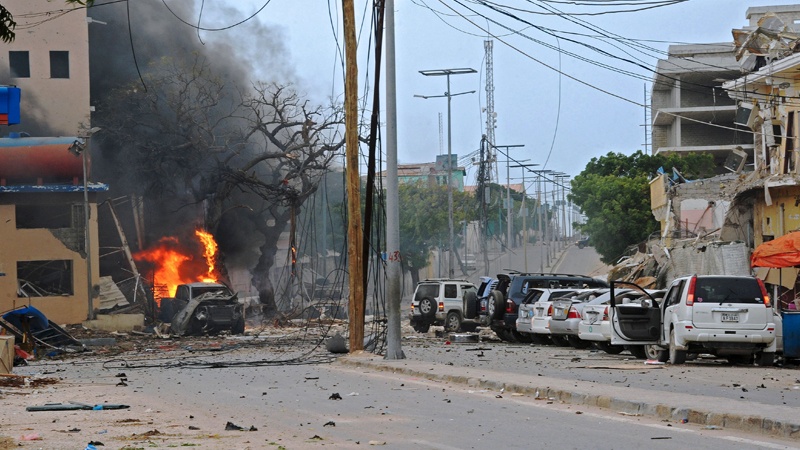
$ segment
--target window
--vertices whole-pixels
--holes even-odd
[[[670,289],[667,294],[665,298],[667,299],[666,305],[669,306],[677,304],[680,302],[681,295],[685,281],[681,280],[681,281],[675,283]]]
[[[18,292],[17,296],[22,298],[33,297],[66,296],[74,294],[72,261],[68,260],[53,260],[49,261],[17,261]]]
[[[30,72],[29,51],[9,51],[9,60],[10,76],[13,78],[30,78]]]
[[[50,78],[69,78],[69,51],[50,51]]]
[[[444,293],[444,297],[447,298],[458,298],[457,293],[457,285],[453,284],[446,284],[445,286]]]
[[[83,228],[84,224],[83,211],[83,205],[77,204],[41,204],[35,205],[15,204],[16,220],[16,228],[21,229],[40,229]]]

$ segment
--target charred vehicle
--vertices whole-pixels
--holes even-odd
[[[174,314],[171,319],[171,329],[174,334],[181,335],[212,335],[227,331],[233,334],[240,334],[244,332],[244,322],[243,305],[239,302],[236,294],[224,284],[203,282],[192,283],[179,285],[174,298],[162,298],[162,316]]]

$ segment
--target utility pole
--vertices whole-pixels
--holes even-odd
[[[566,174],[561,174],[556,176],[559,182],[561,189],[561,196],[562,230],[562,234],[561,238],[562,242],[562,248],[566,248],[567,242],[567,222],[565,194],[565,181],[571,177]]]
[[[448,278],[454,278],[454,249],[455,243],[454,239],[453,206],[452,181],[452,138],[451,115],[451,97],[475,92],[474,90],[455,94],[450,93],[450,76],[455,75],[476,73],[476,70],[471,68],[457,68],[453,69],[423,70],[419,72],[425,76],[446,76],[447,82],[447,90],[444,95],[430,96],[414,95],[418,97],[426,99],[430,98],[447,97],[447,110],[448,114],[447,123],[448,145],[447,173],[448,213],[449,241],[448,270]]]
[[[386,213],[387,221],[386,225],[387,275],[387,346],[385,359],[406,359],[401,346],[401,302],[402,256],[400,252],[399,235],[399,185],[397,167],[397,126],[396,93],[395,42],[394,0],[385,0],[386,42],[386,143],[387,160],[386,164],[387,198]]]
[[[528,235],[527,219],[526,196],[527,196],[525,184],[525,173],[528,167],[540,166],[538,164],[522,164],[510,166],[516,168],[522,168],[522,183],[523,189],[522,206],[523,228],[523,239],[524,263],[524,272],[528,274],[528,259],[527,255]]]
[[[363,268],[361,262],[363,245],[362,240],[360,201],[359,151],[358,130],[357,80],[358,76],[357,63],[354,0],[342,0],[343,14],[343,24],[345,43],[345,125],[346,160],[346,172],[348,223],[348,254],[349,288],[350,293],[348,313],[349,319],[349,343],[350,353],[363,351],[364,327],[364,309]]]
[[[511,210],[510,183],[510,171],[509,162],[510,164],[509,148],[519,148],[524,147],[524,144],[517,144],[513,145],[493,145],[496,149],[503,148],[507,150],[503,153],[506,157],[507,173],[507,187],[506,192],[507,196],[506,200],[507,218],[507,231],[506,248],[510,250],[512,245],[512,233]]]
[[[541,249],[540,254],[540,272],[544,273],[545,261],[545,249],[547,232],[546,234],[547,227],[545,218],[547,212],[543,210],[542,199],[543,197],[546,201],[546,191],[543,196],[542,187],[542,176],[543,174],[552,172],[552,170],[532,170],[530,171],[537,174],[537,193],[539,232],[539,241]],[[549,248],[547,248],[548,255],[547,264],[549,266]]]

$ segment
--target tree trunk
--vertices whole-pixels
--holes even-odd
[[[252,273],[252,283],[258,293],[264,318],[270,318],[275,316],[278,312],[277,303],[275,297],[275,289],[270,278],[270,269],[274,266],[278,249],[277,246],[282,230],[285,230],[291,213],[288,210],[276,211],[276,208],[270,208],[276,224],[269,226],[265,220],[256,226],[264,236],[265,242],[260,248],[260,256],[257,264]]]

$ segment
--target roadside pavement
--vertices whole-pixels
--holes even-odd
[[[720,396],[682,393],[682,383],[691,382],[675,379],[675,383],[669,390],[634,387],[618,383],[607,383],[579,380],[569,377],[560,378],[531,373],[521,373],[477,367],[460,366],[449,362],[445,364],[412,359],[386,360],[379,356],[364,354],[339,358],[336,364],[376,371],[382,371],[414,377],[462,384],[477,389],[493,390],[499,395],[522,394],[532,396],[538,400],[603,408],[626,416],[644,416],[681,423],[693,423],[712,429],[733,429],[745,432],[787,438],[800,439],[800,416],[796,407],[750,401]],[[727,370],[722,366],[710,369],[710,372]],[[639,371],[648,370],[639,361]],[[621,371],[632,369],[620,366]],[[796,385],[787,389],[798,389]]]

